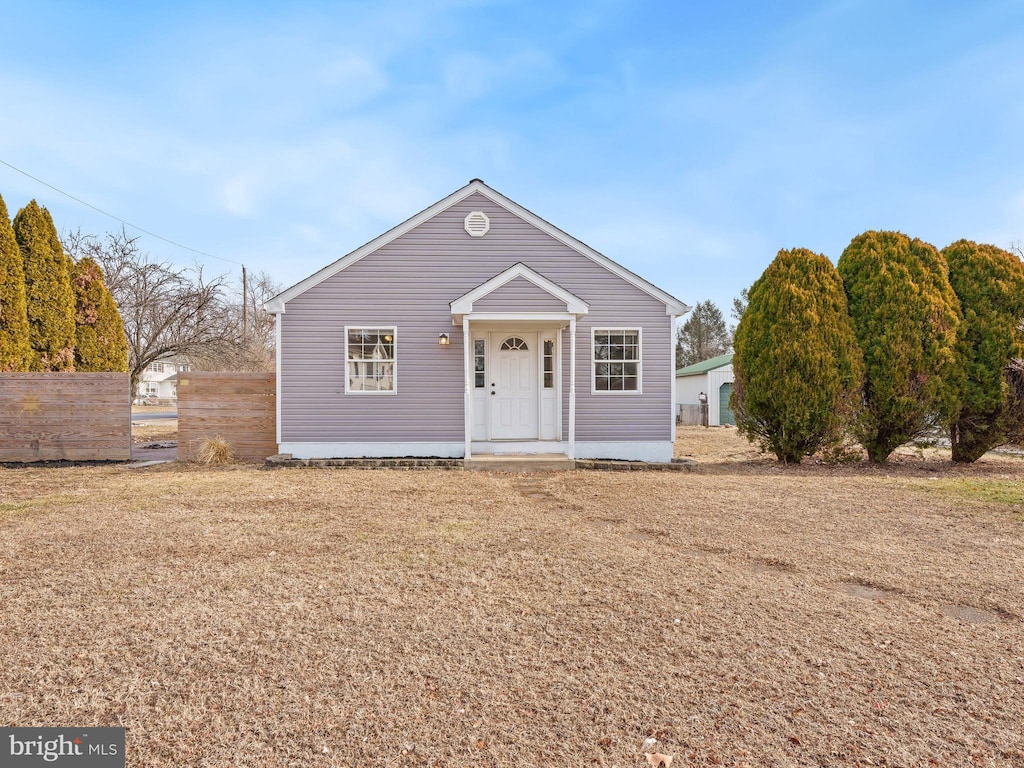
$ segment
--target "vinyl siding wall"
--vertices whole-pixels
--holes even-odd
[[[288,302],[281,321],[281,441],[286,442],[442,442],[463,440],[463,329],[452,326],[449,303],[519,261],[589,303],[590,314],[577,323],[577,441],[640,441],[671,440],[672,328],[664,304],[482,196],[474,194]],[[396,326],[396,392],[392,394],[345,394],[345,351],[344,326]],[[642,393],[591,394],[592,328],[642,328]],[[515,279],[478,303],[473,311],[563,311],[565,307],[524,279]],[[569,330],[562,333],[562,436],[568,437]],[[465,216],[473,210],[483,210],[491,220],[490,232],[480,239],[469,236],[462,227]],[[446,347],[437,344],[439,333],[449,333],[452,342]]]
[[[551,312],[566,312],[566,304],[524,278],[517,277],[473,303],[473,312],[500,312],[513,310],[518,311]]]

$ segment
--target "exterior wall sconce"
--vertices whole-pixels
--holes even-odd
[[[449,334],[445,333],[440,333],[438,337],[438,346],[448,346],[450,342]]]

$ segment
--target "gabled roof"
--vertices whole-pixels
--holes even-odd
[[[473,312],[473,304],[516,278],[524,279],[566,305],[565,312],[579,316],[589,313],[589,304],[524,264],[520,262],[489,279],[449,304],[453,317],[460,320],[462,316]]]
[[[718,356],[676,370],[676,376],[682,376],[706,373],[725,366],[731,364],[733,357],[733,352],[727,354]]]
[[[667,315],[683,315],[689,310],[689,306],[630,271],[491,188],[479,179],[474,179],[468,184],[407,220],[272,298],[265,305],[267,311],[274,313],[285,312],[286,303],[380,248],[473,194],[478,193],[534,226],[560,242],[602,266],[609,271],[665,304]]]

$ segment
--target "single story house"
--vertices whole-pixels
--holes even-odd
[[[708,426],[735,425],[735,418],[730,406],[730,398],[733,390],[734,376],[732,364],[733,355],[730,353],[705,360],[677,370],[675,375],[676,387],[676,399],[679,410],[679,423],[701,425],[700,408],[700,398],[702,394],[706,396],[708,420]]]
[[[563,454],[567,457],[670,461],[675,437],[674,332],[676,319],[688,306],[474,178],[466,186],[276,296],[265,305],[277,319],[277,440],[280,452],[298,458],[384,457],[471,457],[478,454]]]

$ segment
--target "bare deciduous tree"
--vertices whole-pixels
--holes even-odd
[[[236,344],[229,349],[218,349],[213,356],[201,352],[191,358],[199,370],[275,371],[276,359],[275,317],[263,308],[268,300],[281,291],[281,287],[264,271],[254,275],[250,275],[244,286],[239,282],[236,294],[229,299],[226,305],[227,320],[235,330]]]
[[[152,362],[172,356],[191,360],[229,358],[235,354],[240,344],[239,326],[233,320],[230,302],[226,298],[226,280],[223,275],[207,279],[201,266],[181,270],[166,262],[156,262],[138,248],[138,237],[131,237],[123,230],[118,233],[109,233],[102,239],[79,232],[64,235],[64,249],[74,260],[90,255],[102,266],[107,285],[118,304],[129,345],[129,367],[133,394],[142,370]]]

